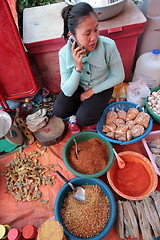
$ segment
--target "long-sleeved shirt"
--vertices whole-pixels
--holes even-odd
[[[103,36],[99,36],[97,45],[94,51],[90,52],[88,56],[87,56],[82,59],[83,65],[83,69],[81,73],[77,72],[75,68],[75,63],[72,55],[71,44],[69,40],[64,47],[60,49],[59,54],[60,71],[61,77],[61,89],[66,96],[72,96],[80,84],[85,90],[86,89],[92,88],[94,93],[98,93],[110,88],[118,84],[124,80],[124,70],[121,58],[115,43],[112,39]]]

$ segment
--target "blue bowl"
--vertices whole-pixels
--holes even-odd
[[[69,185],[65,183],[59,191],[56,198],[54,206],[54,213],[55,219],[61,223],[64,229],[64,232],[67,237],[71,240],[99,240],[104,238],[109,232],[113,226],[115,222],[116,216],[116,205],[114,197],[111,191],[106,184],[102,181],[96,178],[92,178],[92,179],[76,177],[70,180],[70,181],[74,186],[87,185],[98,185],[102,190],[107,197],[108,197],[110,205],[110,216],[108,221],[104,229],[97,235],[93,237],[87,238],[81,238],[74,235],[70,233],[66,227],[64,225],[61,215],[61,211],[64,200],[71,189]]]
[[[142,107],[133,103],[125,101],[119,101],[121,102],[116,102],[109,105],[105,108],[101,117],[98,123],[97,124],[97,131],[99,135],[108,141],[111,142],[118,144],[123,145],[134,143],[139,141],[148,135],[152,129],[153,125],[153,120],[150,116],[150,119],[148,127],[145,131],[143,135],[137,137],[129,141],[121,141],[110,138],[105,135],[106,134],[102,132],[103,126],[105,124],[106,118],[106,114],[110,111],[115,110],[113,111],[122,110],[127,111],[131,108],[135,108],[136,107],[140,112],[144,111]]]

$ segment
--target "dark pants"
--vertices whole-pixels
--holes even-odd
[[[55,116],[62,118],[70,117],[72,115],[76,115],[76,119],[78,123],[82,126],[89,126],[97,123],[98,122],[105,107],[107,106],[110,99],[112,95],[113,89],[114,88],[111,88],[97,94],[94,94],[89,98],[82,102],[80,100],[80,95],[84,92],[83,88],[79,86],[75,93],[70,97],[65,96],[63,92],[60,93],[57,98],[54,105],[54,112]]]

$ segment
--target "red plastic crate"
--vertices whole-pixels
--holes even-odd
[[[65,3],[58,3],[43,7],[29,9],[25,9],[24,14],[24,35],[23,39],[26,47],[28,49],[29,53],[33,54],[35,60],[37,64],[42,75],[43,81],[43,85],[52,93],[58,93],[60,90],[60,78],[58,56],[58,52],[60,48],[64,46],[65,42],[61,36],[63,29],[63,24],[62,19],[60,13]],[[146,19],[142,13],[135,4],[134,4],[132,0],[128,0],[125,9],[117,16],[111,19],[104,21],[99,22],[100,35],[109,37],[115,41],[123,61],[125,72],[125,81],[129,81],[131,74],[135,51],[139,34],[143,32],[146,21]],[[52,13],[54,20],[49,19],[48,24],[50,25],[51,20],[51,27],[47,26],[51,33],[50,35],[46,33],[46,27],[47,21],[46,17],[49,12],[49,6]],[[41,15],[41,19],[37,16]],[[40,37],[36,36],[40,33]],[[32,16],[34,17],[32,22]],[[38,25],[37,27],[35,23]]]
[[[30,96],[35,95],[38,89],[35,79],[32,73],[30,65],[25,51],[18,31],[10,9],[8,4],[6,0],[0,0],[0,58],[0,95],[5,99],[13,99],[22,98]]]

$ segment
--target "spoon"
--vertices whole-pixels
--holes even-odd
[[[113,147],[113,151],[116,157],[118,166],[120,169],[124,169],[125,165],[125,163],[123,159],[118,155],[114,148]]]
[[[71,187],[73,191],[73,194],[74,198],[80,201],[84,201],[85,199],[85,192],[84,188],[83,188],[79,186],[75,188],[71,182],[68,181],[70,180],[68,180],[58,171],[55,172]]]
[[[75,138],[73,138],[73,139],[75,146],[75,150],[76,156],[78,159],[78,147],[77,142]]]

